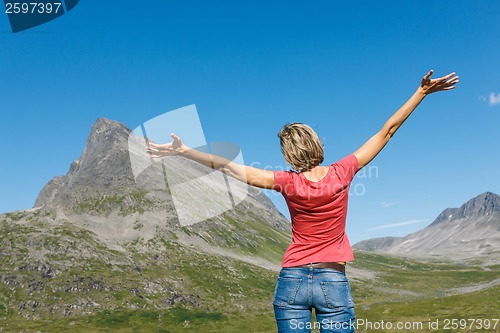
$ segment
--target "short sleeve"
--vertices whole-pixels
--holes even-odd
[[[359,162],[354,154],[350,154],[337,162],[332,164],[335,169],[337,175],[343,184],[349,184],[353,179],[359,168]]]
[[[274,184],[273,189],[281,193],[283,192],[286,187],[286,185],[289,181],[290,176],[288,171],[275,170],[274,173]]]

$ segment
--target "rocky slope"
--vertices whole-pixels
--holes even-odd
[[[459,208],[446,208],[428,227],[404,237],[388,237],[372,239],[359,242],[354,247],[358,249],[377,252],[410,256],[437,257],[460,260],[470,258],[497,258],[500,251],[500,196],[490,192],[486,192],[468,201]]]

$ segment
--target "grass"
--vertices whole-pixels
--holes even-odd
[[[73,206],[73,210],[77,213],[87,213],[101,215],[107,215],[113,211],[117,210],[120,216],[127,216],[133,213],[138,213],[143,214],[148,209],[154,206],[154,202],[151,200],[146,198],[147,192],[142,190],[136,190],[125,195],[111,194],[95,197],[89,197],[77,203]]]
[[[353,265],[358,268],[369,269],[377,273],[376,280],[368,280],[351,282],[353,293],[356,303],[356,317],[363,320],[378,323],[383,321],[393,323],[401,322],[408,323],[422,323],[423,329],[407,329],[403,332],[427,332],[432,331],[429,327],[429,322],[441,324],[439,332],[467,332],[480,331],[473,328],[443,329],[446,321],[465,319],[499,319],[500,309],[500,286],[465,294],[453,295],[453,288],[476,285],[494,280],[500,276],[500,270],[498,266],[490,266],[487,271],[477,262],[473,265],[454,264],[450,262],[421,262],[414,260],[358,251]],[[398,329],[379,329],[377,330],[367,330],[367,332],[398,332]],[[494,330],[482,330],[486,332],[500,332],[500,322]]]
[[[209,243],[216,246],[228,249],[237,253],[249,256],[256,256],[267,260],[273,262],[279,263],[284,253],[290,242],[290,235],[286,232],[269,227],[269,223],[251,212],[244,213],[236,211],[229,211],[222,215],[222,222],[218,219],[212,219],[203,225],[203,229],[202,238]],[[200,230],[195,227],[183,227],[182,230],[189,235],[198,234]]]
[[[221,312],[212,312],[201,310],[193,310],[180,307],[176,307],[167,311],[146,311],[142,310],[113,312],[103,311],[93,316],[65,318],[55,321],[27,321],[9,322],[7,326],[3,326],[4,332],[48,332],[52,333],[67,332],[76,332],[95,333],[99,332],[142,333],[151,333],[155,332],[162,333],[177,333],[189,331],[212,333],[256,332],[272,332],[275,328],[274,320],[269,313],[260,314],[256,313],[245,315],[234,314],[229,316]]]
[[[416,322],[424,324],[425,331],[430,331],[428,326],[430,321],[431,323],[439,322],[441,327],[440,332],[445,332],[444,327],[447,322],[450,323],[453,319],[458,320],[468,320],[472,319],[477,320],[487,320],[499,319],[500,309],[500,288],[498,286],[490,289],[473,293],[446,297],[434,297],[430,296],[420,300],[397,302],[386,301],[372,304],[366,310],[361,307],[357,307],[357,318],[361,318],[373,322],[379,322],[383,321],[395,323],[400,322]],[[476,330],[473,328],[467,327],[447,330],[450,332],[472,332],[479,331],[500,332],[500,321],[495,329],[487,330]],[[380,330],[380,332],[392,332],[396,330]]]
[[[483,266],[468,266],[445,263],[420,262],[413,260],[387,256],[364,252],[357,252],[354,267],[372,270],[379,273],[376,285],[371,286],[375,289],[378,288],[391,288],[395,290],[405,290],[420,295],[419,297],[436,296],[446,296],[451,292],[450,289],[489,282],[498,278],[500,271],[497,267],[489,267],[489,270],[485,270]]]
[[[206,254],[197,249],[181,245],[169,230],[148,241],[138,240],[127,245],[127,252],[112,251],[97,240],[93,234],[69,224],[51,227],[39,222],[20,224],[3,221],[0,225],[0,332],[169,332],[173,333],[190,330],[209,333],[260,332],[276,332],[271,302],[277,273],[226,257]],[[500,265],[484,267],[479,261],[469,265],[430,261],[425,262],[358,251],[352,266],[375,272],[375,280],[351,280],[357,318],[377,322],[418,322],[425,323],[457,319],[494,319],[500,316],[500,286],[465,294],[453,295],[453,288],[476,285],[491,281],[500,276]],[[250,214],[239,217],[235,215],[225,221],[228,230],[214,224],[209,232],[229,241],[223,247],[235,246],[235,252],[275,259],[287,244],[285,233],[272,231],[264,222]],[[236,234],[246,238],[247,242],[237,240],[233,245],[228,239]],[[442,326],[439,332],[473,332],[474,328],[461,330],[445,330]],[[43,275],[47,266],[54,270],[52,276]],[[367,332],[395,332],[398,330],[378,329]],[[485,332],[500,332],[500,323],[496,329]],[[195,234],[196,230],[187,227],[186,231]],[[251,228],[241,225],[245,223],[251,224]]]

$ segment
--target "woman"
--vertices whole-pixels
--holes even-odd
[[[279,191],[284,197],[289,208],[292,222],[292,242],[285,253],[276,286],[273,304],[279,332],[310,332],[312,327],[319,327],[321,333],[330,332],[355,332],[354,306],[349,283],[345,274],[345,263],[354,259],[351,247],[345,231],[349,185],[356,173],[365,166],[380,152],[403,123],[426,96],[434,92],[453,89],[459,78],[453,73],[437,79],[431,79],[433,71],[424,76],[418,89],[402,107],[388,119],[380,131],[373,136],[352,154],[329,166],[321,166],[323,159],[323,146],[317,134],[307,125],[296,123],[285,125],[278,134],[284,158],[291,166],[294,171],[270,171],[237,164],[221,157],[191,149],[183,144],[179,137],[172,133],[173,142],[162,145],[149,143],[148,150],[152,157],[179,155],[225,173],[239,180],[257,187]],[[312,324],[312,311],[314,307],[316,315],[317,323]]]

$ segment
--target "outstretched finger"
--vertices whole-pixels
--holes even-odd
[[[456,76],[452,78],[447,81],[447,83],[452,84],[457,84],[455,83],[459,82],[459,78],[460,77]]]
[[[459,82],[458,77],[455,77],[451,78],[446,81],[442,81],[442,84],[445,86],[452,86],[458,83]]]
[[[434,71],[432,70],[431,70],[422,78],[425,80],[429,80],[432,75],[433,75]]]
[[[447,81],[444,89],[448,90],[450,89],[454,89],[456,84],[459,82],[458,77],[456,77],[449,81]]]
[[[447,75],[437,79],[438,80],[442,82],[446,82],[447,81],[454,76],[455,76],[455,72],[453,72]]]
[[[148,142],[147,145],[149,147],[158,148],[159,146],[159,145],[153,142]]]

